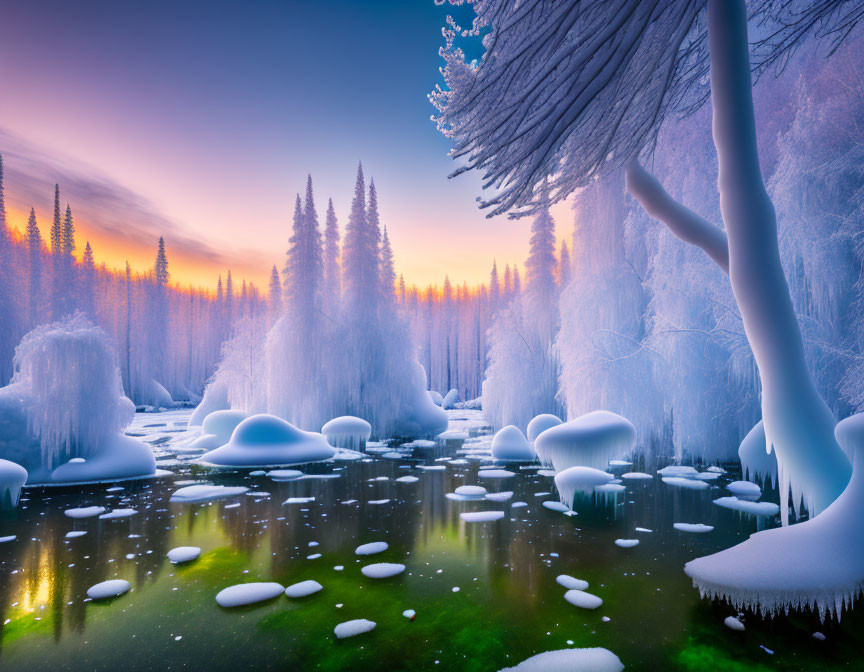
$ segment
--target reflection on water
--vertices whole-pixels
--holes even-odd
[[[339,478],[278,482],[244,473],[212,474],[187,465],[174,467],[172,478],[123,485],[122,491],[101,485],[83,490],[30,490],[18,510],[1,513],[0,536],[16,534],[17,540],[0,545],[0,668],[21,670],[308,669],[335,670],[423,669],[493,671],[541,651],[569,646],[604,646],[618,654],[629,670],[839,669],[858,659],[862,627],[858,613],[846,614],[841,625],[820,623],[810,615],[765,621],[747,615],[745,633],[733,632],[721,624],[730,608],[701,602],[681,569],[686,560],[727,547],[757,530],[755,519],[711,505],[730,478],[721,478],[707,491],[684,490],[662,484],[659,479],[625,481],[626,491],[581,504],[575,517],[545,509],[541,502],[556,499],[552,478],[510,466],[518,475],[502,481],[478,480],[476,460],[439,471],[419,470],[416,461],[377,459],[308,467],[307,474],[338,473]],[[319,581],[325,590],[301,601],[285,598],[239,610],[221,610],[213,598],[222,587],[246,581],[271,580],[287,585],[307,579]],[[228,485],[244,485],[270,496],[243,496],[202,504],[169,504],[176,482],[193,478]],[[566,603],[555,577],[563,572],[586,580],[605,603],[596,611],[583,611]],[[514,490],[507,503],[450,501],[444,496],[460,485],[479,483],[491,491]],[[86,601],[87,587],[112,577],[130,580],[134,591],[106,604]],[[135,516],[113,520],[66,518],[63,509],[89,505],[137,509]],[[375,632],[338,642],[331,632],[336,623],[364,617],[378,622]],[[406,573],[380,582],[361,576],[360,566],[381,561],[406,563]],[[186,566],[169,565],[166,551],[182,544],[202,547],[202,558]],[[492,523],[464,523],[460,511],[505,510],[505,518]],[[385,553],[359,560],[353,550],[362,543],[384,540],[391,546]],[[709,534],[686,534],[673,529],[674,522],[705,523],[716,528]],[[613,545],[617,538],[640,538],[640,545],[626,550]],[[283,505],[288,497],[315,497],[314,503]],[[417,483],[398,483],[393,479],[409,474],[419,477]],[[406,608],[418,612],[414,622],[401,617]],[[811,638],[815,629],[827,634],[825,643]],[[65,538],[71,530],[86,530],[84,537]],[[640,464],[638,469],[652,472],[657,465]]]

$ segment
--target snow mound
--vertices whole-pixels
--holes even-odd
[[[231,405],[228,396],[228,386],[223,382],[218,382],[214,381],[207,385],[204,391],[202,400],[193,412],[188,423],[189,427],[197,426],[201,426],[206,416],[216,411],[230,409]]]
[[[368,578],[372,578],[379,579],[392,577],[402,573],[406,568],[404,564],[394,563],[375,563],[361,568],[361,573]]]
[[[212,412],[205,417],[202,424],[202,435],[192,442],[191,447],[206,450],[212,450],[225,444],[229,441],[234,430],[249,414],[242,410],[225,409]]]
[[[521,431],[515,425],[509,425],[504,427],[496,433],[491,446],[492,455],[495,459],[517,461],[528,461],[536,459],[536,454]]]
[[[673,525],[674,529],[684,532],[693,533],[705,533],[713,531],[715,527],[699,523],[694,524],[686,523],[674,523]]]
[[[355,550],[355,554],[363,556],[380,553],[385,551],[390,547],[386,542],[372,542],[358,546]]]
[[[551,414],[541,414],[534,417],[529,423],[527,427],[527,437],[530,442],[534,442],[541,433],[546,430],[564,423],[559,417]]]
[[[595,609],[601,606],[604,603],[602,599],[594,595],[578,589],[571,589],[565,593],[564,598],[566,601],[575,606],[586,609]]]
[[[507,501],[513,497],[513,491],[503,491],[495,493],[487,493],[484,498],[489,501],[500,502]]]
[[[445,409],[452,409],[459,400],[458,390],[454,388],[449,390],[442,400],[441,404],[441,408]]]
[[[549,651],[533,656],[514,667],[504,668],[499,672],[622,672],[624,666],[616,655],[607,649],[598,647],[596,648],[578,648]]]
[[[490,522],[502,519],[505,515],[503,511],[481,511],[479,512],[466,512],[460,513],[460,518],[464,521],[469,523],[480,522]]]
[[[748,481],[735,481],[730,483],[726,486],[729,491],[733,493],[736,497],[743,498],[757,498],[761,496],[761,488],[757,485]]]
[[[587,581],[581,580],[565,574],[561,574],[556,578],[556,582],[560,585],[569,590],[575,590],[586,591],[590,584]]]
[[[222,590],[217,594],[216,600],[220,606],[228,608],[249,605],[273,599],[281,595],[284,591],[283,585],[273,582],[251,582],[231,586]]]
[[[17,506],[22,487],[26,483],[28,476],[27,470],[16,463],[6,460],[0,459],[0,509],[14,508]]]
[[[670,465],[657,471],[660,476],[669,477],[682,477],[691,478],[696,476],[699,472],[694,467],[690,466]]]
[[[248,467],[279,466],[325,460],[334,457],[335,451],[321,434],[301,430],[281,418],[266,413],[248,417],[238,424],[227,444],[200,457],[199,462],[217,466]]]
[[[742,441],[739,447],[738,453],[742,468],[742,473],[745,479],[759,480],[764,487],[766,483],[770,478],[771,487],[775,489],[777,482],[777,460],[775,451],[768,452],[763,423],[761,419],[748,433]]]
[[[857,459],[849,485],[833,503],[818,515],[802,523],[757,532],[740,544],[715,554],[695,559],[685,565],[685,570],[703,597],[725,599],[737,608],[749,608],[764,614],[787,613],[791,609],[815,608],[823,620],[828,614],[838,617],[843,609],[850,607],[864,585],[864,536],[858,532],[864,500],[864,471]],[[841,421],[835,430],[835,435],[843,448],[857,457],[864,453],[864,417],[860,414]]]
[[[334,634],[338,639],[342,639],[351,637],[371,631],[376,628],[376,623],[367,619],[356,619],[338,624],[334,629]]]
[[[199,558],[202,550],[198,547],[190,546],[182,546],[171,549],[167,554],[169,561],[174,564],[179,564],[193,561]]]
[[[371,424],[364,419],[354,416],[342,416],[330,420],[323,426],[321,432],[329,444],[335,447],[359,451],[364,450],[365,446],[371,435]]]
[[[575,419],[550,428],[537,437],[534,446],[542,462],[552,465],[558,473],[573,466],[586,466],[598,469],[605,468],[611,459],[621,459],[629,456],[635,446],[636,438],[636,429],[628,420],[617,414],[606,411],[594,411]]]
[[[323,586],[315,580],[306,580],[287,587],[284,592],[287,597],[294,598],[300,598],[309,596],[322,590]]]
[[[615,539],[614,544],[622,548],[631,548],[636,546],[640,543],[638,539]]]
[[[248,488],[241,486],[199,485],[194,485],[181,488],[175,491],[171,496],[169,501],[177,503],[200,502],[224,498],[242,494],[248,491]]]
[[[561,503],[572,509],[577,494],[588,495],[592,494],[596,486],[609,483],[614,477],[609,473],[591,467],[581,466],[574,466],[562,471],[556,475],[554,479]]]
[[[109,599],[124,594],[130,590],[131,586],[128,581],[120,579],[114,579],[98,583],[87,589],[87,596],[93,600],[98,600]]]

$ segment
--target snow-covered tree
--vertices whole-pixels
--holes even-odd
[[[559,255],[559,262],[557,274],[557,279],[559,287],[562,291],[569,285],[572,277],[572,263],[569,248],[566,241],[562,238]]]
[[[28,327],[31,328],[41,323],[44,318],[43,271],[43,243],[36,219],[35,210],[31,208],[26,230],[28,269]]]
[[[340,262],[340,235],[337,219],[331,197],[328,201],[328,206],[325,219],[324,246],[324,274],[325,296],[324,306],[327,311],[334,312],[341,296],[341,280],[342,272]]]
[[[272,326],[281,313],[282,307],[282,283],[276,265],[272,266],[269,287],[268,302],[269,316],[270,314],[269,322]]]

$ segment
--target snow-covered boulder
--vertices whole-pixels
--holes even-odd
[[[335,451],[321,434],[301,430],[281,418],[267,414],[258,414],[245,419],[235,429],[229,442],[225,445],[202,455],[199,461],[210,465],[238,467],[280,466],[325,460],[333,457]]]
[[[587,496],[593,494],[595,488],[608,483],[614,479],[611,474],[591,467],[575,466],[559,472],[554,479],[561,503],[572,509],[576,495],[581,494]]]
[[[537,454],[544,463],[550,464],[559,472],[574,466],[584,466],[602,469],[608,466],[610,460],[627,458],[634,448],[636,440],[636,429],[626,418],[608,411],[594,411],[575,419],[547,429],[538,436],[534,444]]]
[[[134,417],[135,407],[124,394],[115,352],[107,334],[79,313],[59,321],[38,327],[24,336],[15,353],[15,374],[9,385],[0,389],[0,458],[17,463],[27,470],[29,484],[79,483],[85,481],[107,481],[150,476],[156,472],[154,455],[146,444],[123,433]]]
[[[459,399],[458,390],[452,387],[443,398],[441,404],[441,406],[444,410],[453,408]]]
[[[438,391],[434,390],[428,390],[429,397],[435,405],[441,406],[443,402],[443,396]]]
[[[777,460],[775,451],[767,452],[766,438],[762,419],[747,434],[739,446],[738,453],[742,468],[742,473],[745,479],[759,480],[764,487],[769,478],[772,488],[776,487],[777,479]]]
[[[552,414],[541,414],[534,417],[529,423],[527,427],[527,437],[530,442],[534,442],[542,432],[555,426],[561,425],[563,422],[559,417]]]
[[[322,428],[322,434],[330,445],[335,447],[358,451],[364,450],[365,446],[371,435],[371,424],[364,419],[354,416],[347,415],[331,419]]]
[[[495,459],[503,460],[522,461],[528,461],[536,459],[536,454],[519,428],[513,425],[509,425],[504,427],[496,433],[492,443],[491,449],[492,455]]]
[[[231,407],[228,397],[228,390],[227,385],[222,382],[215,381],[207,385],[204,391],[203,398],[190,417],[189,424],[190,427],[202,425],[205,418],[214,411],[230,409]]]
[[[16,507],[19,499],[22,487],[26,483],[28,475],[26,469],[15,463],[7,460],[0,459],[0,509],[7,509]]]

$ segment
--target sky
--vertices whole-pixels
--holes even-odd
[[[447,273],[453,282],[485,282],[492,263],[523,262],[528,250],[530,222],[486,218],[475,202],[481,191],[477,174],[446,179],[454,167],[446,139],[436,131],[427,94],[440,81],[441,26],[448,10],[429,0],[250,0],[244,3],[221,0],[87,0],[30,0],[5,5],[0,28],[0,150],[3,155],[11,224],[23,229],[30,206],[35,207],[40,226],[46,233],[52,216],[54,183],[59,181],[63,203],[70,202],[81,239],[91,240],[97,261],[120,267],[127,258],[140,271],[152,264],[159,235],[165,235],[174,282],[214,286],[217,274],[226,270],[264,286],[273,263],[281,269],[288,242],[295,193],[304,189],[307,172],[312,175],[320,219],[331,196],[342,228],[346,223],[358,160],[378,187],[382,222],[389,228],[398,269],[410,284],[440,283]],[[555,212],[559,235],[569,237],[573,217],[564,203]]]

